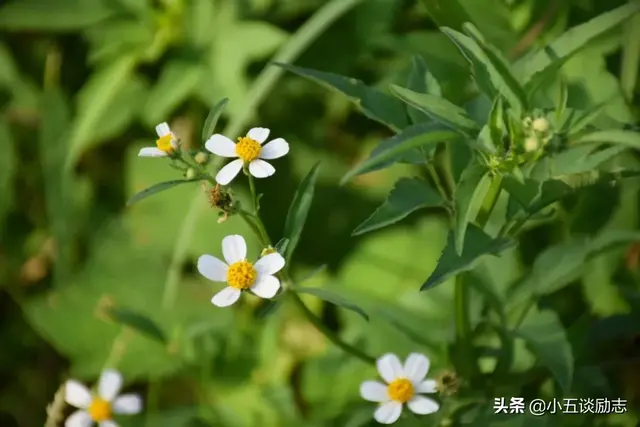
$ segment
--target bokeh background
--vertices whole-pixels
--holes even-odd
[[[216,131],[239,116],[246,115],[240,135],[252,126],[263,126],[290,142],[291,154],[275,162],[276,175],[258,182],[264,221],[273,240],[279,240],[296,186],[318,160],[323,162],[312,208],[294,260],[293,277],[313,276],[303,284],[337,289],[369,312],[371,321],[313,298],[305,300],[330,328],[372,353],[421,351],[431,356],[434,374],[450,367],[445,350],[453,335],[452,284],[418,294],[418,288],[434,267],[445,241],[447,222],[439,212],[422,211],[381,232],[352,237],[350,233],[382,203],[398,177],[425,173],[420,169],[402,165],[363,176],[341,188],[337,182],[350,166],[364,158],[390,131],[363,116],[346,97],[284,72],[255,109],[247,109],[256,93],[253,84],[272,56],[327,2],[315,0],[7,0],[0,10],[0,426],[43,426],[46,406],[69,375],[92,383],[107,360],[117,360],[130,389],[144,394],[151,415],[148,426],[220,426],[365,425],[374,409],[358,397],[358,384],[376,372],[338,350],[308,324],[294,307],[285,306],[267,317],[252,297],[233,309],[217,309],[208,302],[218,287],[199,276],[193,263],[204,252],[219,256],[222,237],[238,232],[248,239],[252,257],[261,249],[238,217],[220,224],[198,184],[179,186],[127,208],[127,198],[153,184],[181,176],[163,160],[136,157],[140,148],[155,143],[154,125],[166,120],[189,148],[200,148],[202,125],[211,107],[225,96],[231,99]],[[427,13],[438,1],[362,0],[322,32],[293,62],[297,65],[354,77],[375,86],[406,82],[413,54],[423,56],[450,101],[466,102],[473,90],[465,61]],[[620,0],[457,0],[488,39],[512,59],[603,12],[625,3]],[[614,29],[569,60],[564,69],[572,90],[570,99],[588,99],[592,104],[610,100],[607,115],[638,123],[636,79],[619,79],[630,72],[625,55],[637,55],[640,23],[636,18],[627,25]],[[637,184],[621,192],[601,191],[596,199],[577,204],[573,212],[585,222],[608,217],[622,199],[630,227],[638,226]],[[503,285],[519,276],[554,231],[543,229],[529,235],[523,249],[486,263]],[[569,288],[559,301],[567,318],[590,308],[609,316],[629,309],[619,298]],[[168,336],[166,345],[119,325],[103,313],[106,306],[126,307],[152,318]],[[636,362],[608,370],[628,396],[638,398],[640,365]],[[639,356],[637,339],[627,338],[607,348],[614,355]],[[177,286],[177,300],[169,310],[163,302],[167,286]],[[630,270],[637,269],[640,250],[624,253]],[[239,198],[247,196],[242,182],[233,188]],[[627,415],[620,425],[636,425],[635,415]],[[127,425],[144,425],[141,417]]]

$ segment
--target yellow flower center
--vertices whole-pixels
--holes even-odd
[[[257,277],[257,272],[251,263],[243,260],[244,261],[239,261],[230,265],[227,274],[227,283],[232,287],[241,290],[246,289],[253,285]]]
[[[89,407],[88,412],[92,419],[97,422],[108,420],[112,419],[112,410],[110,402],[107,401],[100,398],[94,398]]]
[[[239,137],[236,146],[236,154],[246,163],[256,160],[259,156],[261,151],[261,147],[259,143],[251,138],[245,137]]]
[[[166,134],[168,135],[163,136],[158,139],[157,138],[156,144],[159,149],[169,154],[173,152],[174,148],[171,142],[172,142],[172,138],[173,138],[171,134]]]
[[[413,397],[414,393],[414,389],[413,384],[409,380],[404,378],[400,378],[395,380],[388,385],[388,394],[391,400],[396,401],[403,403],[407,402]]]

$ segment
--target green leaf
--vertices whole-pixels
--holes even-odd
[[[283,255],[288,264],[298,243],[306,221],[313,199],[320,166],[318,161],[300,183],[289,208],[284,228],[284,238],[288,238],[288,244]]]
[[[449,28],[440,29],[452,40],[472,65],[474,69],[476,79],[484,73],[490,80],[492,85],[498,92],[502,94],[511,107],[521,111],[526,111],[527,100],[524,91],[510,70],[508,65],[497,55],[495,51],[486,46],[481,45],[475,40]],[[471,29],[475,32],[474,27],[465,25],[465,29]]]
[[[400,178],[396,183],[385,202],[368,218],[356,228],[352,234],[354,236],[366,233],[395,223],[406,217],[411,213],[421,208],[445,206],[446,201],[423,180],[415,178]]]
[[[107,140],[122,135],[132,123],[137,122],[141,111],[148,93],[148,84],[141,78],[137,76],[132,76],[124,85],[121,90],[117,93],[105,112],[105,120],[99,121],[93,129],[92,137],[96,140]]]
[[[15,154],[14,139],[9,124],[4,118],[0,117],[0,151],[3,153],[0,157],[0,239],[2,236],[3,226],[5,215],[9,210],[13,201],[14,193],[12,180],[13,176],[17,169],[15,160]]]
[[[274,247],[274,248],[279,254],[285,253],[289,243],[289,239],[285,238],[283,238],[278,241]]]
[[[228,98],[223,98],[212,108],[207,117],[203,126],[202,135],[202,139],[203,143],[210,138],[213,134],[218,121],[224,110],[229,100]]]
[[[494,153],[498,146],[501,150],[504,145],[503,142],[503,138],[508,135],[508,129],[506,128],[505,117],[506,113],[504,107],[503,98],[499,96],[494,101],[489,116],[489,129]]]
[[[114,321],[118,323],[129,327],[151,338],[164,344],[167,344],[167,339],[161,328],[152,320],[146,316],[137,312],[125,308],[117,307],[110,307],[106,309],[107,315]]]
[[[616,129],[606,130],[592,132],[581,137],[574,142],[576,144],[595,142],[608,143],[615,144],[634,149],[640,149],[640,133],[636,132]]]
[[[574,54],[584,47],[593,39],[624,22],[640,10],[640,3],[636,2],[628,2],[627,4],[600,15],[583,24],[573,27],[542,49],[527,55],[515,63],[515,68],[523,83],[529,82],[534,74],[542,72],[549,67],[553,67],[555,63],[554,59],[549,57],[546,51],[550,49],[555,54],[557,58],[563,59]]]
[[[475,164],[470,166],[463,172],[459,183],[457,184],[454,195],[455,215],[455,226],[454,230],[455,238],[455,247],[457,254],[462,254],[467,226],[477,213],[487,191],[490,180],[488,171],[484,166]]]
[[[169,61],[162,67],[162,71],[157,82],[153,87],[148,97],[142,113],[142,117],[146,124],[150,126],[154,126],[163,121],[183,102],[191,95],[196,88],[200,79],[205,74],[206,69],[200,62],[178,59]]]
[[[459,0],[449,0],[445,1],[437,0],[422,0],[422,3],[426,9],[428,14],[439,27],[450,27],[456,30],[461,30],[465,22],[472,22],[471,18]]]
[[[139,201],[157,193],[170,189],[179,185],[200,181],[202,178],[196,178],[192,179],[174,180],[159,183],[137,193],[130,198],[127,202],[127,206],[130,206]]]
[[[576,145],[552,156],[541,159],[531,170],[530,176],[540,181],[544,181],[566,175],[579,174],[592,171],[599,167],[601,164],[609,160],[626,149],[624,146],[614,146],[602,149],[599,144],[595,143],[580,145]]]
[[[410,106],[423,112],[432,118],[452,129],[460,132],[465,135],[472,135],[478,132],[478,126],[467,114],[465,110],[451,103],[445,99],[434,95],[423,93],[418,93],[408,89],[400,87],[396,85],[391,85],[391,92]]]
[[[71,169],[84,151],[98,142],[94,136],[94,128],[102,122],[110,120],[105,115],[122,89],[130,79],[137,58],[131,56],[125,56],[94,73],[81,89],[77,99],[77,108],[78,114],[73,124],[69,142],[69,149],[66,162],[66,168]]]
[[[108,8],[99,0],[58,0],[54,1],[44,0],[19,0],[11,1],[0,8],[0,28],[9,31],[41,31],[73,32],[96,24],[110,17],[115,11]]]
[[[533,353],[537,356],[541,363],[549,369],[561,387],[565,392],[569,391],[573,377],[574,369],[574,359],[571,346],[567,338],[565,330],[556,313],[549,310],[543,311],[531,311],[522,324],[514,334],[524,339],[526,343]]]
[[[281,63],[273,63],[276,65],[307,79],[344,94],[361,109],[366,116],[387,126],[393,130],[398,132],[408,126],[409,122],[403,104],[399,101],[388,95],[374,88],[367,87],[364,83],[359,80],[330,73],[303,68]]]
[[[451,277],[461,272],[471,270],[484,255],[491,255],[498,256],[504,251],[516,245],[515,241],[505,237],[492,238],[481,229],[473,224],[469,224],[466,235],[465,244],[461,255],[458,255],[455,248],[455,241],[453,232],[449,232],[447,243],[438,261],[436,268],[422,286],[420,291],[432,288],[444,282]]]
[[[359,307],[342,296],[330,290],[322,288],[296,287],[295,292],[303,294],[309,294],[337,306],[353,311],[368,321],[369,317],[367,313]]]
[[[374,151],[368,159],[353,168],[345,174],[341,180],[341,185],[348,181],[352,178],[363,173],[369,172],[374,168],[391,160],[397,159],[399,156],[417,148],[429,146],[456,138],[458,133],[444,128],[440,125],[430,123],[416,125],[409,127],[399,134],[382,143],[387,143],[384,150]]]
[[[132,54],[135,55],[145,55],[148,48],[154,41],[156,29],[153,25],[153,21],[145,19],[136,19],[126,12],[126,18],[118,19],[111,19],[105,22],[91,27],[84,31],[84,36],[88,41],[90,45],[90,49],[88,57],[88,61],[93,64],[105,64],[117,60],[124,55]]]
[[[442,98],[442,91],[439,83],[435,77],[430,73],[426,63],[422,56],[416,55],[412,58],[411,69],[407,81],[407,88],[418,93],[428,93]],[[431,120],[426,114],[413,107],[409,106],[407,110],[407,113],[414,124],[427,122]]]
[[[565,126],[567,127],[566,132],[570,135],[575,135],[593,122],[606,110],[608,103],[603,102],[595,105],[587,110],[581,112],[573,110],[571,115]]]

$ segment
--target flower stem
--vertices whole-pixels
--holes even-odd
[[[254,177],[247,170],[247,173],[249,184],[252,202],[253,215],[257,215],[258,213],[258,206],[256,190]]]
[[[375,364],[376,359],[368,355],[357,348],[343,341],[320,320],[304,303],[300,297],[295,291],[290,289],[289,293],[293,301],[301,310],[310,323],[311,323],[333,343],[344,351],[354,356],[367,364]]]

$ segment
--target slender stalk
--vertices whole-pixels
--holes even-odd
[[[252,204],[253,214],[256,215],[258,214],[257,201],[257,196],[254,177],[249,173],[247,173],[250,189],[250,191],[252,199]]]
[[[435,168],[432,163],[428,163],[427,166],[427,171],[429,174],[435,185],[437,190],[444,200],[449,200],[448,194],[447,193],[442,185],[441,180],[436,169]]]
[[[311,323],[333,343],[347,353],[348,353],[368,364],[375,364],[376,359],[370,356],[340,339],[337,335],[326,326],[322,322],[304,303],[295,291],[291,290],[289,293],[293,301],[301,310],[310,323]]]

